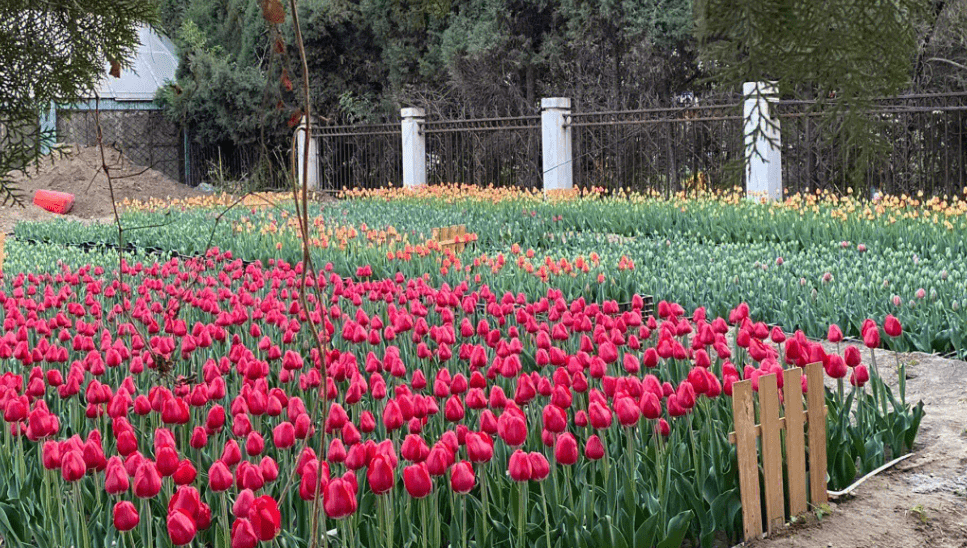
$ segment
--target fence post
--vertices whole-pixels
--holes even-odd
[[[425,137],[422,131],[422,126],[425,120],[425,111],[420,108],[402,108],[401,112],[403,184],[404,188],[413,188],[426,185],[427,181],[426,154],[426,148]]]
[[[756,199],[767,198],[771,200],[782,200],[781,143],[779,119],[773,105],[777,102],[777,91],[774,85],[766,82],[747,82],[743,84],[745,134],[746,183],[747,195]]]
[[[297,145],[295,162],[297,166],[298,180],[299,186],[306,180],[307,188],[311,190],[317,190],[319,186],[318,138],[314,136],[308,144],[308,165],[306,166],[304,161],[305,157],[306,137],[306,118],[303,116],[299,125],[296,130],[296,135]]]
[[[572,143],[572,129],[565,123],[571,112],[571,102],[569,98],[542,98],[541,103],[542,114],[541,116],[542,134],[543,180],[544,191],[552,190],[573,189]]]
[[[51,102],[47,111],[40,114],[40,130],[42,134],[46,134],[46,136],[42,136],[41,145],[41,154],[49,154],[51,150],[51,144],[57,140],[57,114],[55,102]],[[45,137],[51,139],[49,142]]]

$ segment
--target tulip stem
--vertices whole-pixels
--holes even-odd
[[[549,516],[547,511],[546,502],[546,496],[544,482],[540,482],[541,492],[541,502],[542,512],[544,517],[545,533],[547,548],[551,548],[551,539],[549,523]]]
[[[489,530],[488,509],[488,479],[486,476],[486,462],[482,462],[480,466],[481,476],[481,497],[483,518],[481,530],[483,538],[478,541],[482,545],[486,545],[487,534]]]
[[[80,528],[79,535],[83,548],[89,548],[87,517],[84,510],[81,488],[80,482],[79,481],[74,484],[74,490],[76,510],[76,514],[80,519]]]
[[[527,490],[528,482],[524,481],[519,482],[520,495],[518,513],[518,548],[524,548],[526,545],[526,536],[524,531],[525,521],[525,511],[527,496]]]
[[[142,514],[141,518],[144,523],[144,537],[142,540],[142,545],[147,546],[151,546],[155,544],[154,541],[152,527],[152,519],[149,499],[142,499]]]
[[[222,532],[230,532],[230,524],[228,516],[228,504],[226,492],[222,491],[220,495],[221,505],[221,510]],[[223,535],[223,538],[229,537],[229,542],[225,542],[225,546],[230,546],[230,535]]]
[[[428,548],[429,542],[428,543],[430,532],[427,526],[427,501],[424,497],[424,499],[419,500],[418,505],[419,503],[421,518],[421,526],[423,534],[422,537],[422,544],[423,548]]]
[[[467,515],[467,496],[461,496],[462,527],[462,544],[463,548],[469,548],[467,537],[467,530],[468,526]]]

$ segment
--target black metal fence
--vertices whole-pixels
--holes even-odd
[[[482,186],[514,186],[526,188],[541,188],[543,184],[541,130],[540,115],[518,117],[424,122],[422,130],[425,136],[427,159],[427,180],[428,184],[453,183],[472,184]]]
[[[727,188],[741,183],[744,163],[743,122],[741,105],[735,102],[715,105],[590,113],[573,113],[568,124],[573,130],[574,185],[583,188],[595,187],[611,191],[622,189],[635,191],[652,190],[667,194],[680,190]]]
[[[402,152],[401,127],[399,123],[393,124],[345,125],[333,126],[315,125],[312,129],[313,136],[318,144],[320,187],[325,190],[364,189],[387,187],[398,187],[402,185]]]
[[[186,153],[186,167],[183,179],[185,183],[194,187],[204,182],[221,188],[247,182],[257,170],[263,159],[263,148],[256,144],[241,146],[236,146],[231,144],[215,145],[203,145],[189,139],[188,149]],[[259,184],[264,186],[264,182],[260,181]]]
[[[830,122],[818,105],[807,101],[780,101],[776,106],[781,128],[784,189],[788,192],[823,189],[867,191],[874,189],[887,193],[960,194],[967,185],[967,92],[961,93],[901,96],[876,101],[872,114],[884,150],[859,172],[857,148],[822,124]],[[666,195],[680,190],[725,189],[744,185],[745,147],[741,97],[718,97],[718,103],[626,111],[572,113],[565,121],[572,130],[573,180],[575,187],[658,192]],[[541,188],[543,176],[540,116],[423,122],[422,129],[426,144],[427,181],[431,184],[450,183]],[[402,148],[400,123],[360,126],[317,126],[322,187],[331,189],[400,186],[402,181]]]
[[[881,149],[867,162],[856,148],[845,140],[840,133],[828,130],[823,124],[838,124],[837,118],[823,117],[823,106],[810,101],[780,101],[778,107],[783,148],[783,172],[784,188],[791,192],[813,189],[834,189],[842,192],[851,186],[857,191],[912,195],[922,190],[927,195],[960,195],[967,184],[967,92],[956,93],[908,95],[877,100],[871,112]]]

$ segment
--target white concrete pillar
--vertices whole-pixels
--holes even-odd
[[[758,199],[782,200],[781,142],[779,119],[773,105],[779,100],[775,85],[764,82],[746,82],[743,86],[744,107],[745,165],[747,196]]]
[[[320,181],[319,172],[318,145],[318,138],[314,136],[308,144],[309,148],[308,165],[304,162],[305,158],[306,136],[306,119],[303,115],[300,125],[296,128],[296,135],[297,145],[295,162],[297,166],[298,180],[299,186],[305,181],[308,189],[313,190],[318,190]],[[315,120],[312,127],[316,127]]]
[[[571,111],[571,102],[569,98],[542,98],[541,103],[542,142],[543,164],[543,191],[569,189],[573,188],[572,143],[572,130],[566,124]]]
[[[427,181],[426,154],[425,136],[422,131],[422,126],[425,120],[425,111],[420,108],[402,108],[401,113],[403,176],[403,188],[413,188],[426,185]]]

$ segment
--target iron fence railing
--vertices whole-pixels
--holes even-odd
[[[402,152],[401,127],[399,123],[327,126],[319,125],[312,127],[313,136],[318,144],[320,187],[325,190],[364,189],[387,187],[398,187],[402,185]]]
[[[425,137],[427,158],[427,180],[428,184],[460,183],[484,186],[514,186],[526,188],[539,188],[543,185],[541,131],[540,116],[522,116],[518,117],[439,121],[428,121],[423,124],[422,131]]]
[[[743,118],[740,104],[727,103],[715,105],[571,114],[568,124],[573,130],[573,178],[575,186],[583,188],[602,188],[608,191],[625,190],[637,191],[654,190],[667,195],[674,191],[730,187],[741,182],[743,161]]]
[[[956,93],[908,95],[875,100],[871,113],[881,150],[865,163],[856,147],[846,142],[841,133],[828,130],[827,124],[838,124],[837,117],[824,116],[824,109],[833,107],[809,101],[780,101],[778,107],[783,149],[783,180],[785,190],[793,192],[814,189],[834,189],[842,193],[851,187],[865,193],[914,194],[921,190],[928,195],[959,195],[967,184],[967,92]]]
[[[911,95],[876,100],[871,112],[883,149],[860,171],[857,147],[823,124],[837,124],[836,117],[825,116],[827,106],[808,101],[779,101],[775,108],[780,123],[783,160],[783,188],[788,192],[822,189],[868,191],[872,189],[890,193],[960,194],[967,185],[967,92],[961,93]],[[658,192],[666,195],[680,190],[727,189],[744,183],[745,144],[743,111],[740,98],[724,95],[711,104],[624,111],[576,112],[566,117],[564,124],[572,129],[572,170],[574,187]],[[420,130],[425,142],[427,182],[540,188],[543,180],[541,118],[536,116],[422,122]],[[322,187],[331,189],[400,186],[402,179],[402,147],[400,123],[371,125],[317,126]]]

